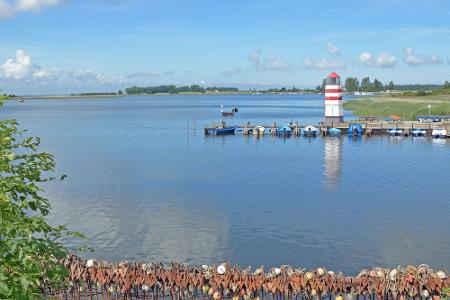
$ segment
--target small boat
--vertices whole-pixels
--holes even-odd
[[[411,131],[411,135],[415,137],[426,136],[427,133],[425,129],[419,128],[413,128]]]
[[[392,129],[388,129],[387,132],[389,135],[394,136],[399,136],[403,135],[403,130],[396,128],[390,128]]]
[[[253,135],[264,135],[265,131],[265,128],[262,126],[257,126],[253,128],[252,131]]]
[[[432,137],[435,138],[445,138],[447,137],[447,133],[446,129],[438,128],[432,130]]]
[[[234,116],[234,114],[238,112],[238,108],[234,108],[230,111],[222,111],[222,116]]]
[[[302,136],[306,136],[310,137],[312,136],[316,136],[319,130],[316,127],[309,125],[301,129],[301,134]]]
[[[358,136],[362,135],[363,129],[361,124],[350,124],[348,130],[348,135],[351,136]]]
[[[340,129],[331,127],[332,128],[328,128],[328,135],[331,136],[339,136],[341,132],[341,130]]]
[[[277,134],[282,135],[290,135],[292,132],[292,130],[290,126],[286,125],[282,126],[277,128]]]
[[[272,128],[265,128],[264,133],[265,134],[272,134]],[[276,128],[274,129],[275,131],[276,134]]]
[[[20,98],[16,101],[20,102],[24,102],[24,98]]]
[[[223,135],[234,134],[236,129],[236,127],[219,127],[214,129],[213,132],[214,135]]]
[[[235,129],[235,134],[243,134],[244,132],[244,128],[238,127]]]

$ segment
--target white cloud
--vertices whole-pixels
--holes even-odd
[[[15,5],[16,11],[35,11],[35,12],[39,11],[43,8],[45,7],[57,5],[61,3],[63,1],[59,0],[18,0]]]
[[[33,72],[33,68],[31,58],[32,57],[28,55],[22,50],[20,49],[16,51],[16,55],[15,59],[12,58],[7,60],[4,64],[0,65],[0,73],[4,78],[20,80],[25,78],[29,76]]]
[[[319,59],[318,59],[310,57],[308,58],[304,58],[303,63],[306,68],[311,69],[323,70],[326,69],[341,69],[346,67],[344,61],[340,60],[330,60],[325,58]]]
[[[5,84],[16,83],[25,87],[51,84],[57,84],[65,86],[85,87],[94,87],[123,84],[130,82],[128,78],[123,76],[114,76],[106,74],[101,71],[95,71],[90,69],[64,70],[54,67],[43,67],[33,62],[31,55],[20,49],[18,49],[14,58],[7,59],[3,64],[0,64],[0,78]]]
[[[287,71],[289,68],[289,64],[278,56],[273,56],[268,59],[268,60],[264,62],[263,67],[264,70],[269,71]]]
[[[35,78],[40,79],[49,78],[51,75],[51,71],[47,69],[37,69],[33,72],[32,76]]]
[[[5,0],[0,0],[0,19],[4,19],[9,18],[14,16],[14,10],[10,3]]]
[[[331,54],[334,54],[339,55],[340,53],[340,51],[338,47],[334,45],[330,42],[328,42],[326,46],[327,51]]]
[[[386,68],[394,67],[395,66],[397,62],[397,58],[394,56],[386,52],[381,52],[378,56],[378,57],[373,56],[371,53],[367,52],[362,52],[359,57],[359,63],[366,66],[370,66]]]
[[[371,64],[373,61],[372,55],[368,52],[362,52],[359,57],[359,61],[363,64]]]
[[[257,70],[272,71],[287,71],[289,68],[289,64],[281,58],[277,56],[272,56],[268,59],[264,60],[265,59],[262,59],[261,51],[262,50],[258,49],[248,54],[248,58],[254,65]]]
[[[22,12],[40,12],[43,8],[57,5],[63,3],[63,0],[0,0],[0,19],[4,19],[14,17],[17,13]]]
[[[404,62],[409,65],[412,66],[431,64],[438,64],[442,63],[442,59],[441,59],[435,55],[417,54],[415,52],[412,48],[408,48],[404,49]]]
[[[221,71],[220,74],[224,75],[222,76],[230,77],[235,75],[241,72],[242,70],[242,68],[240,67],[233,67],[233,68],[226,70]]]
[[[392,67],[397,63],[397,59],[396,57],[385,52],[381,52],[383,53],[380,53],[376,61],[376,65],[382,67]]]

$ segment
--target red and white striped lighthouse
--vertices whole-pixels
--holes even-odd
[[[343,122],[344,110],[343,111],[342,94],[343,90],[340,84],[340,77],[337,73],[333,72],[326,78],[325,95],[325,123],[336,123]]]

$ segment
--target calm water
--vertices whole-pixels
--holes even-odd
[[[308,267],[323,265],[330,269],[354,273],[367,266],[427,263],[437,267],[450,268],[450,141],[433,141],[425,139],[376,137],[354,141],[346,137],[321,139],[228,136],[224,137],[204,137],[202,127],[207,123],[220,121],[219,105],[224,104],[226,108],[239,107],[239,113],[230,123],[258,122],[283,124],[292,121],[314,124],[323,118],[322,96],[292,95],[235,95],[229,96],[165,96],[70,100],[35,100],[22,103],[8,102],[0,112],[2,118],[16,118],[35,135],[42,136],[44,149],[56,155],[58,174],[68,174],[68,180],[47,185],[47,193],[53,204],[52,222],[67,224],[71,229],[85,232],[90,237],[89,244],[97,250],[92,256],[115,260],[176,260],[191,263],[216,263],[226,260],[243,265],[266,266],[285,264]]]

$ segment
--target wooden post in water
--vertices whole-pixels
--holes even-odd
[[[271,133],[272,135],[276,135],[277,132],[276,131],[277,126],[276,128],[276,122],[273,122],[272,124],[272,128]]]

